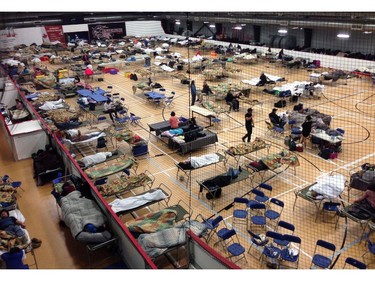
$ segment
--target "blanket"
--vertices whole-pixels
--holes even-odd
[[[9,185],[0,185],[0,206],[5,207],[7,207],[15,203],[16,201],[16,189]]]
[[[167,208],[156,212],[152,212],[145,215],[129,221],[125,224],[130,231],[140,233],[151,233],[159,231],[164,229],[171,228],[175,224],[177,215],[177,211]]]
[[[114,212],[116,212],[116,213],[125,211],[137,208],[149,204],[147,203],[156,202],[165,199],[168,197],[161,189],[158,189],[154,190],[150,190],[149,192],[135,196],[130,197],[123,199],[116,199],[110,203],[109,204]]]
[[[108,176],[116,173],[122,171],[127,168],[131,168],[134,163],[135,163],[135,159],[130,157],[126,157],[128,158],[124,158],[120,161],[115,160],[107,162],[91,167],[86,170],[85,171],[88,176],[93,179]]]
[[[147,174],[143,173],[142,173],[141,174],[133,176],[131,176],[127,178],[121,178],[115,179],[106,184],[101,185],[97,187],[102,196],[110,196],[121,193],[125,191],[130,190],[134,188],[145,186],[148,183],[152,181],[152,180]]]
[[[74,191],[63,197],[62,197],[60,201],[60,205],[62,213],[62,219],[67,226],[69,227],[73,237],[76,238],[83,231],[85,226],[90,223],[97,227],[101,227],[105,223],[106,219],[98,206],[94,201],[87,198],[83,197],[79,191]]]
[[[314,191],[322,196],[331,200],[337,198],[344,191],[346,179],[343,175],[337,174],[339,175],[325,175],[317,179],[317,183],[309,188],[310,191]]]
[[[17,247],[21,249],[23,249],[27,248],[28,244],[28,243],[27,239],[21,239],[24,237],[18,237],[14,235],[10,234],[3,230],[0,230],[0,252],[6,252],[13,247]]]
[[[190,161],[191,165],[193,168],[197,168],[209,165],[215,163],[219,162],[220,158],[218,154],[214,153],[210,154],[207,154],[202,156],[196,157],[190,157]]]
[[[198,236],[202,236],[207,230],[206,226],[198,221],[192,220],[193,221],[188,221],[178,227],[174,227],[149,234],[142,234],[138,237],[138,241],[141,246],[145,251],[151,258],[155,258],[159,256],[172,247],[180,245],[185,243],[186,239],[186,231],[190,229],[192,232]]]
[[[238,155],[245,155],[249,153],[253,152],[266,148],[266,144],[265,141],[257,137],[253,142],[249,143],[243,143],[235,146],[229,147],[226,153],[233,156]]]
[[[284,164],[289,165],[287,166],[295,167],[300,165],[299,161],[296,155],[287,150],[283,149],[280,153],[272,154],[266,156],[262,158],[261,159],[264,164],[271,170],[274,170],[280,167]]]

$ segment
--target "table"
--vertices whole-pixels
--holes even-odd
[[[209,126],[206,127],[211,127],[212,125],[212,118],[215,118],[216,116],[216,114],[214,112],[204,108],[197,106],[191,106],[190,108],[192,112],[192,116],[194,116],[194,113],[198,114],[205,117],[209,119]]]
[[[100,88],[94,91],[89,90],[85,89],[78,90],[77,93],[82,96],[91,98],[97,102],[104,102],[108,100],[108,98],[103,95],[106,92]]]
[[[341,143],[344,138],[341,136],[330,136],[324,131],[320,132],[311,133],[311,136],[313,136],[329,143],[333,145],[335,145]]]
[[[165,94],[161,94],[156,92],[149,92],[144,94],[147,98],[150,102],[151,101],[156,104],[159,104],[161,100],[165,98]]]

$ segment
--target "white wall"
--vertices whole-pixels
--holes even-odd
[[[163,29],[161,25],[161,21],[127,21],[129,22],[125,22],[126,30],[126,35],[129,36],[160,36],[165,35],[164,29]]]

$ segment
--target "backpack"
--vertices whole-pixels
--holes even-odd
[[[286,106],[286,101],[284,100],[280,100],[274,104],[274,107],[278,108],[282,108]]]
[[[323,148],[318,155],[324,159],[328,160],[330,158],[331,150],[332,149],[327,148]]]
[[[289,146],[289,150],[292,151],[296,151],[296,144],[294,140],[292,139],[290,139]]]

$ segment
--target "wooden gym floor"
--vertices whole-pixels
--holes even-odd
[[[331,128],[339,127],[345,129],[345,138],[342,151],[337,159],[325,160],[317,155],[318,151],[308,145],[304,152],[296,152],[301,165],[296,169],[295,175],[291,168],[276,176],[267,172],[265,176],[266,182],[273,186],[272,196],[284,201],[285,207],[281,219],[296,225],[295,235],[302,237],[302,252],[299,269],[309,269],[316,241],[322,239],[332,242],[341,250],[334,268],[342,268],[345,258],[349,256],[362,260],[362,255],[366,250],[365,243],[359,240],[362,230],[359,225],[349,220],[340,219],[337,229],[333,224],[323,222],[320,214],[315,222],[317,210],[314,205],[301,198],[296,201],[295,191],[313,183],[318,176],[335,171],[344,174],[349,180],[349,173],[351,169],[366,162],[374,163],[374,141],[375,113],[373,108],[375,104],[374,92],[371,80],[356,78],[350,78],[345,86],[340,80],[335,84],[325,84],[325,89],[320,99],[301,98],[299,102],[303,103],[305,108],[313,108],[323,113],[332,115]],[[181,84],[179,80],[171,78],[168,73],[156,74],[152,76],[152,80],[161,84],[166,90],[166,96],[174,91],[176,95],[172,107],[155,106],[147,101],[141,92],[132,94],[132,85],[147,78],[140,78],[136,83],[123,74],[144,66],[140,61],[126,66],[117,75],[103,74],[104,82],[87,82],[105,89],[109,86],[113,87],[112,93],[118,92],[133,113],[142,118],[140,126],[129,126],[132,130],[148,141],[149,155],[136,157],[140,165],[138,171],[149,170],[156,178],[154,186],[164,183],[173,190],[171,204],[183,200],[193,211],[193,218],[200,214],[208,218],[218,213],[223,216],[228,224],[232,223],[231,208],[227,208],[236,196],[241,196],[247,193],[251,187],[260,183],[259,177],[255,177],[252,184],[248,182],[223,188],[223,193],[220,199],[216,200],[212,211],[210,202],[204,198],[198,198],[198,187],[196,180],[205,179],[224,172],[226,168],[219,165],[193,172],[191,184],[186,186],[186,178],[176,178],[176,163],[185,160],[189,155],[182,156],[175,151],[171,151],[165,144],[149,132],[147,124],[156,123],[168,118],[173,109],[178,116],[190,117],[188,86]],[[10,149],[3,149],[0,155],[1,174],[8,174],[14,179],[22,181],[25,192],[19,191],[19,206],[26,219],[27,227],[31,236],[43,240],[42,246],[35,251],[39,269],[68,269],[101,268],[118,260],[116,256],[100,261],[109,256],[108,252],[93,253],[93,263],[89,265],[85,246],[72,238],[69,229],[60,225],[55,200],[51,194],[51,183],[37,187],[33,176],[32,159],[14,162]],[[240,111],[220,115],[221,122],[216,126],[209,128],[218,134],[219,142],[215,145],[210,145],[192,153],[195,156],[215,152],[241,142],[241,138],[245,133],[244,118],[247,108],[246,104],[240,104]],[[263,72],[286,78],[288,82],[309,80],[309,72],[305,69],[296,69],[288,70],[278,65],[265,62],[254,64],[234,64],[242,71],[234,76],[222,81],[208,81],[209,85],[225,82],[238,83],[242,80],[257,77]],[[263,106],[255,106],[253,113],[255,123],[252,140],[256,137],[263,138],[272,143],[271,152],[277,152],[284,147],[284,137],[276,137],[268,135],[265,121],[278,98],[253,89],[250,96],[263,102]],[[268,268],[247,253],[247,261],[242,260],[237,264],[244,269]],[[238,231],[241,243],[248,249],[250,237],[245,228],[239,227]],[[191,74],[191,79],[195,79],[197,87],[201,87],[204,77],[200,74]],[[8,148],[3,132],[0,131],[0,146]],[[249,155],[254,160],[265,155],[265,150]],[[172,51],[187,55],[186,48],[173,47]],[[119,147],[126,153],[130,153],[129,145],[120,143]],[[223,252],[221,248],[213,245],[217,241],[214,237],[209,244],[217,251]],[[77,106],[75,97],[65,99],[72,106]],[[294,104],[287,101],[287,107],[278,111],[292,110]],[[101,128],[112,124],[104,122],[93,126]],[[52,70],[63,66],[47,64],[48,68]],[[345,202],[348,198],[347,188],[341,197]],[[205,120],[198,118],[198,124],[204,125]],[[29,256],[26,261],[32,265],[33,261]],[[209,55],[207,51],[201,50],[201,55]],[[160,266],[166,268],[171,267],[160,262]],[[371,257],[367,254],[365,262],[369,262]],[[353,193],[351,201],[359,194]],[[197,51],[190,50],[190,57]],[[241,159],[241,165],[249,160]],[[294,202],[296,206],[293,211]]]

